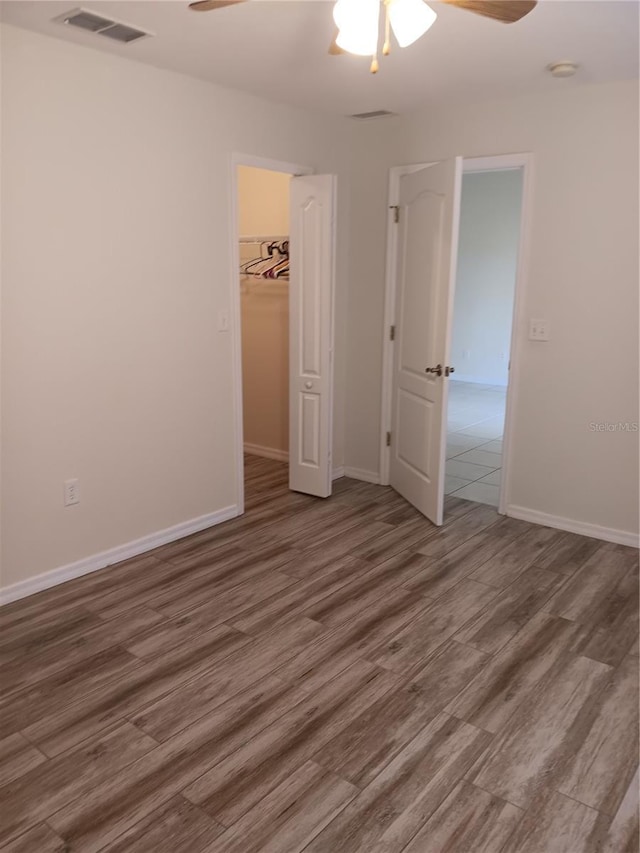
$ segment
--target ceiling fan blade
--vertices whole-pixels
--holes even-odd
[[[230,5],[234,5],[238,3],[245,2],[245,0],[197,0],[197,2],[193,2],[189,4],[189,9],[196,11],[209,11],[219,9]]]
[[[506,23],[512,23],[516,22],[532,11],[537,4],[537,0],[442,0],[440,1]]]
[[[336,40],[339,32],[336,27],[335,35],[330,45],[328,52],[331,55],[341,55],[345,53],[344,49],[343,49],[338,45]]]

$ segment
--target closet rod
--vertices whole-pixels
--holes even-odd
[[[239,243],[252,243],[275,242],[281,242],[289,239],[288,235],[272,236],[259,236],[243,236],[239,238]]]

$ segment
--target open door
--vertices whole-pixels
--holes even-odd
[[[331,494],[331,457],[332,423],[333,278],[334,208],[335,180],[332,175],[295,176],[291,181],[290,214],[290,418],[289,485],[290,489],[325,498]]]
[[[443,516],[448,374],[451,370],[448,364],[455,280],[462,167],[462,157],[434,164],[402,177],[398,211],[394,363],[393,370],[390,484],[433,523],[442,525]]]

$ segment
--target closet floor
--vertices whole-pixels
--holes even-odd
[[[191,853],[400,853],[587,853],[637,850],[637,768],[638,742],[637,551],[499,516],[492,507],[448,496],[445,526],[436,529],[390,489],[341,478],[328,501],[288,492],[286,465],[263,459],[247,458],[247,513],[240,518],[0,609],[0,650],[0,849],[5,853],[80,851]]]

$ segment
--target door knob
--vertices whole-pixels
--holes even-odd
[[[446,368],[445,366],[445,376],[447,376],[447,377],[451,374],[455,372],[455,368],[451,366],[447,366]]]
[[[311,389],[313,386],[313,382],[311,381],[306,381],[305,384],[305,388],[307,389]]]
[[[442,376],[443,370],[441,364],[437,364],[436,367],[429,367],[425,369],[426,374],[427,373],[432,373],[437,375],[438,376]]]

